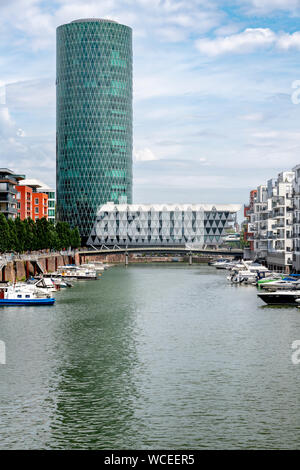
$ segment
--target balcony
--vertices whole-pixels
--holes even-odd
[[[16,202],[16,200],[10,193],[6,192],[7,193],[0,192],[0,202]]]

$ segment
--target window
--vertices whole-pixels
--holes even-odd
[[[35,205],[38,205],[39,203],[39,199],[37,198],[35,198]]]
[[[39,208],[37,207],[35,207],[35,214],[38,214],[39,212]]]

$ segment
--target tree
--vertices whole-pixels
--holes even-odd
[[[30,251],[37,250],[37,243],[36,226],[35,222],[30,218],[28,218],[24,220],[25,235],[24,246],[25,251]]]
[[[50,221],[49,233],[50,237],[50,241],[49,246],[50,249],[59,250],[62,248],[61,244],[55,225],[51,222]]]
[[[18,238],[15,221],[14,219],[8,219],[9,233],[8,246],[8,250],[11,251],[15,251],[17,250],[18,242]]]
[[[66,222],[57,222],[56,227],[56,231],[58,235],[60,241],[61,247],[66,249],[67,248],[71,246],[71,230],[69,224]]]
[[[79,232],[78,227],[75,227],[75,228],[71,230],[71,246],[74,250],[75,249],[81,246],[81,240]]]
[[[9,238],[10,234],[9,225],[3,213],[0,213],[0,252],[2,253],[7,251],[10,249],[9,242]]]
[[[45,249],[50,248],[51,241],[50,224],[45,217],[42,218],[37,220],[36,223],[36,232],[38,243],[39,248],[37,249]]]
[[[250,246],[250,242],[249,241],[245,239],[245,232],[247,231],[247,227],[248,226],[244,225],[241,232],[240,237],[240,244],[242,248],[248,247]]]
[[[15,225],[17,237],[16,244],[15,248],[18,253],[20,253],[24,252],[25,244],[25,234],[26,234],[24,221],[22,221],[18,216],[15,220]]]
[[[20,218],[6,220],[4,213],[0,213],[0,252],[15,251],[19,252],[49,249],[59,250],[67,247],[77,248],[81,245],[81,241],[78,228],[71,229],[67,222],[59,222],[55,225],[45,218],[38,219],[35,223],[30,217],[22,221]]]

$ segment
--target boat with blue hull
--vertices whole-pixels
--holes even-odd
[[[0,307],[3,306],[24,306],[31,305],[29,306],[36,305],[53,305],[56,299],[52,298],[40,298],[42,299],[36,298],[38,299],[0,299]]]
[[[55,299],[48,294],[41,293],[35,286],[25,285],[19,286],[12,286],[2,287],[0,290],[0,306],[33,306],[52,305],[55,303]]]

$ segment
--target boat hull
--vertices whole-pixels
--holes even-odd
[[[264,302],[268,305],[288,305],[299,306],[300,304],[296,299],[300,299],[299,293],[294,295],[292,294],[284,295],[275,293],[273,294],[266,294],[260,293],[262,294],[258,294],[258,297]]]
[[[80,275],[76,276],[68,275],[62,275],[62,279],[77,280],[97,280],[98,278],[98,276],[88,276]]]
[[[52,298],[46,299],[42,298],[40,299],[0,299],[0,306],[23,306],[42,305],[53,305],[56,299]]]

